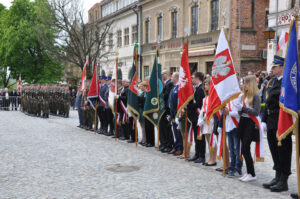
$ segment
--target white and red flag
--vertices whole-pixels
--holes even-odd
[[[85,84],[87,73],[87,66],[89,63],[89,61],[88,58],[84,66],[82,74],[81,81],[80,90],[83,90],[83,93],[85,88]],[[84,96],[84,93],[83,94]]]
[[[95,62],[93,75],[90,87],[88,93],[87,98],[93,108],[93,109],[97,108],[96,106],[96,102],[98,99],[98,80],[97,75],[98,77],[97,72],[97,64],[98,66],[97,62]]]
[[[277,47],[277,51],[279,51],[281,49],[285,48],[289,37],[288,31],[287,33],[285,30],[283,30],[280,37]]]
[[[194,94],[190,71],[188,58],[187,43],[185,42],[184,44],[181,62],[181,65],[179,75],[179,79],[178,98],[177,111],[177,115],[179,115],[182,109],[194,98]]]
[[[222,30],[219,37],[214,63],[212,69],[212,74],[210,86],[209,91],[209,95],[208,106],[206,116],[207,114],[207,122],[209,122],[213,115],[226,105],[231,99],[238,97],[240,93],[240,89],[239,85],[233,64],[233,62],[230,50],[226,36],[223,29]]]
[[[17,88],[18,90],[19,93],[21,89],[21,75],[19,75],[18,86]]]

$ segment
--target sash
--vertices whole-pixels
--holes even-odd
[[[238,128],[239,123],[235,117],[231,116],[230,116],[236,128],[237,126]],[[229,101],[228,105],[228,109],[230,113],[232,110],[231,105],[231,101]]]

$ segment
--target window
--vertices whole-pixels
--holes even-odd
[[[170,67],[170,74],[173,74],[174,72],[178,72],[178,69],[180,68],[174,67]]]
[[[213,63],[213,61],[209,62],[206,62],[206,74],[210,74],[211,75]]]
[[[145,22],[145,43],[148,44],[150,39],[149,38],[150,34],[149,36],[150,31],[149,33],[150,29],[150,22],[148,18]]]
[[[252,24],[252,28],[254,28],[255,16],[255,0],[252,0],[251,16]]]
[[[129,28],[125,28],[124,33],[124,43],[125,47],[127,45],[129,45]]]
[[[211,14],[212,12],[211,19],[211,31],[217,30],[218,28],[219,11],[219,0],[213,0],[211,3]]]
[[[197,34],[198,30],[198,6],[194,6],[193,8],[192,6],[192,24],[191,33],[193,34]]]
[[[120,30],[118,31],[117,32],[117,46],[120,47],[122,46],[122,31]]]
[[[113,47],[113,33],[110,33],[109,36],[109,48],[112,49]]]
[[[132,43],[133,45],[136,41],[137,43],[137,25],[133,26],[132,27]]]
[[[144,80],[148,75],[149,77],[149,66],[144,66]]]
[[[172,12],[172,38],[176,38],[177,36],[177,12]]]
[[[158,24],[157,31],[158,29],[157,36],[158,40],[161,41],[162,39],[162,16],[159,16],[157,19],[157,26]]]

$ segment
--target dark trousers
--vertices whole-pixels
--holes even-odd
[[[129,135],[131,140],[135,141],[135,133],[134,118],[133,117],[129,117],[128,127]]]
[[[110,129],[110,131],[113,131],[114,129],[114,120],[112,111],[109,107],[107,110],[106,108],[106,113],[107,123]]]
[[[97,107],[97,112],[100,122],[101,127],[99,128],[104,129],[108,130],[107,129],[107,124],[108,126],[107,122],[106,113],[106,109],[103,107],[99,107],[101,106]]]
[[[276,131],[275,129],[273,130],[268,130],[267,135],[268,142],[274,164],[273,169],[280,173],[282,173],[286,175],[290,175],[291,173],[291,165],[292,147],[292,141],[291,134],[289,134],[286,138],[281,141],[282,146],[278,146],[278,141],[276,137]]]
[[[154,126],[150,121],[145,118],[145,125],[146,137],[147,143],[152,144],[154,147],[154,142],[155,144],[154,139],[155,139],[154,132]]]
[[[197,133],[198,129],[197,122],[193,122],[192,125],[192,126],[194,133],[195,150],[195,156],[198,157],[206,159],[205,158],[206,148],[206,144],[205,137],[206,136],[202,135],[202,139],[200,140],[197,139]]]
[[[165,112],[161,119],[159,125],[160,135],[159,140],[160,138],[160,143],[161,147],[166,147],[173,148],[174,143],[174,139],[172,133],[171,125],[169,121],[167,120],[166,116],[167,116]]]
[[[79,106],[78,110],[79,124],[79,125],[83,125],[83,117],[81,108]]]
[[[244,157],[246,164],[247,169],[247,173],[252,175],[254,178],[255,174],[254,168],[253,161],[251,154],[251,143],[252,141],[248,139],[247,139],[244,137],[241,138],[242,149],[242,153]]]
[[[172,122],[172,124],[174,135],[176,141],[175,141],[173,149],[175,149],[177,151],[183,151],[183,139],[181,133],[177,128],[178,125],[174,122]]]

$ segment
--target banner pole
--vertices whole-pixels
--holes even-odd
[[[94,133],[96,133],[97,127],[96,128],[97,120],[97,105],[98,101],[96,99],[95,109],[94,113],[95,117],[94,122]]]
[[[223,175],[225,178],[226,172],[226,167],[225,169],[226,165],[226,128],[225,123],[226,117],[224,113],[223,114],[223,130],[222,128],[223,136]]]
[[[298,198],[300,195],[300,171],[299,156],[299,118],[298,121],[296,125],[295,131],[296,143],[296,158],[297,174],[297,182],[298,194]]]
[[[160,134],[159,129],[159,125],[157,125],[157,151],[159,151],[159,140]]]
[[[117,103],[118,101],[116,96],[118,95],[118,55],[117,53],[116,62],[116,72],[115,87],[115,141],[117,141],[117,106],[118,108]]]
[[[184,157],[187,158],[188,156],[187,152],[188,150],[187,151],[188,146],[186,145],[188,145],[187,141],[188,133],[188,111],[186,107],[185,114],[185,129],[184,144]]]
[[[136,148],[138,145],[138,138],[137,125],[137,119],[135,119],[135,136]]]

